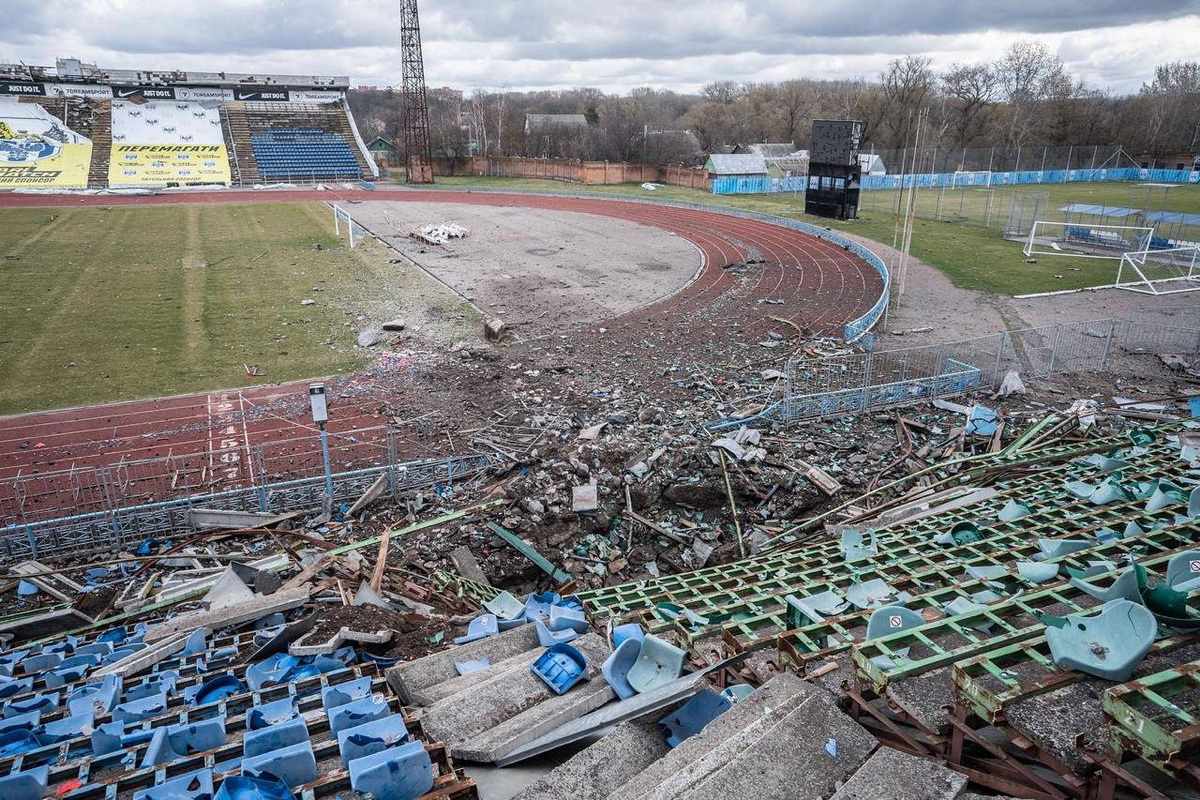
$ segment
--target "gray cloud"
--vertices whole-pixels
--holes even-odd
[[[435,84],[529,87],[589,84],[615,91],[646,83],[687,89],[721,77],[747,81],[796,77],[841,77],[876,74],[891,57],[914,53],[932,56],[936,66],[995,57],[1014,38],[1034,35],[1055,49],[1087,80],[1121,90],[1135,88],[1158,61],[1200,57],[1200,0],[867,0],[608,0],[602,3],[546,0],[430,0],[421,7],[428,77]],[[80,55],[111,67],[207,69],[348,74],[357,83],[392,84],[398,79],[396,6],[392,0],[160,0],[83,0],[70,4],[51,4],[36,0],[4,0],[0,56],[47,64],[57,55]]]

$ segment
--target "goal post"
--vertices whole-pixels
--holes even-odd
[[[1126,254],[1122,256],[1114,288],[1155,295],[1173,294],[1183,292],[1200,291],[1200,244],[1181,247],[1151,250],[1140,254]]]
[[[1154,228],[1149,226],[1125,226],[1039,220],[1034,220],[1023,251],[1028,258],[1036,255],[1121,260],[1127,255],[1138,261],[1143,261],[1151,245]]]
[[[961,170],[954,173],[952,179],[952,186],[955,188],[990,188],[992,180],[992,173],[990,170],[972,171],[963,171]]]

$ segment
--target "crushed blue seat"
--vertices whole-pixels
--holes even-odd
[[[100,642],[107,642],[116,645],[124,642],[128,635],[124,628],[116,627],[103,632],[96,637],[95,641]]]
[[[209,769],[202,769],[172,778],[157,785],[134,793],[133,800],[213,800],[213,771]]]
[[[8,758],[32,751],[44,746],[40,738],[32,730],[24,729],[15,729],[0,734],[0,757]]]
[[[40,724],[40,720],[41,712],[37,711],[26,713],[0,719],[0,733],[21,729],[28,730],[32,730]]]
[[[702,689],[675,711],[661,719],[659,723],[668,733],[668,743],[671,748],[676,747],[688,738],[700,732],[714,719],[733,705],[730,699],[709,689]]]
[[[252,757],[242,758],[242,773],[249,777],[262,779],[269,776],[279,779],[293,789],[317,779],[317,766],[311,742],[306,739],[304,741],[290,746],[274,750]]]
[[[143,679],[142,683],[126,687],[124,695],[124,701],[131,701],[154,695],[174,693],[177,682],[180,676],[178,672],[173,670],[169,670],[158,674],[149,676]]]
[[[33,684],[33,679],[29,678],[10,678],[0,681],[0,699],[26,694],[32,690]]]
[[[44,674],[43,678],[48,688],[58,688],[83,679],[89,671],[100,664],[101,656],[94,654],[72,656],[63,660],[58,666]]]
[[[140,767],[146,768],[174,761],[186,756],[214,749],[223,744],[226,737],[225,720],[221,716],[192,723],[184,723],[156,728]]]
[[[113,652],[114,648],[112,643],[107,642],[98,641],[77,647],[74,651],[75,656],[84,655],[94,655],[98,656],[102,659]]]
[[[535,619],[533,623],[536,629],[540,646],[545,647],[549,647],[559,643],[569,643],[579,637],[578,633],[569,627],[563,630],[553,631],[540,619]]]
[[[577,649],[567,644],[560,643],[547,648],[530,667],[531,671],[540,678],[557,694],[563,694],[585,677],[587,669],[587,658]]]
[[[202,705],[220,701],[232,696],[246,692],[247,688],[243,682],[233,675],[229,674],[223,674],[209,680],[198,687],[191,687],[183,693],[185,698],[191,705]],[[190,689],[195,689],[194,693]]]
[[[44,795],[48,787],[49,777],[49,765],[43,765],[24,771],[10,774],[0,779],[0,800],[36,800]]]
[[[309,740],[309,736],[305,719],[297,718],[265,728],[247,732],[244,736],[243,743],[243,758],[252,758],[275,750],[279,750]]]
[[[168,706],[168,701],[166,693],[160,693],[117,704],[112,711],[112,720],[120,722],[137,722],[157,716],[165,712]]]
[[[641,639],[633,638],[626,638],[619,644],[602,664],[601,672],[605,680],[621,700],[627,699],[638,693],[628,682],[628,672],[637,661],[641,646]]]
[[[271,656],[247,667],[245,674],[246,681],[251,690],[256,691],[275,685],[287,682],[288,674],[300,664],[301,659],[286,653],[280,653]]]
[[[91,734],[94,726],[95,714],[92,709],[88,709],[84,712],[53,720],[40,726],[34,731],[41,745],[52,745],[65,740]]]
[[[285,782],[277,779],[254,778],[246,776],[236,775],[225,778],[216,794],[214,800],[295,800],[295,796]]]
[[[21,700],[12,700],[3,705],[2,715],[5,719],[36,711],[48,711],[59,706],[61,692],[38,693],[32,697]]]
[[[113,664],[147,647],[144,643],[133,643],[127,642],[106,656],[102,658],[102,664]]]
[[[340,706],[330,711],[328,715],[331,734],[335,736],[342,730],[357,726],[389,715],[391,711],[387,703],[370,696]]]
[[[372,681],[370,677],[362,677],[353,680],[329,686],[322,689],[321,694],[322,705],[327,713],[332,709],[372,695],[371,685]]]
[[[415,741],[353,760],[348,764],[351,786],[356,792],[370,793],[375,800],[413,800],[428,792],[433,786],[434,780],[432,762],[422,743]]]
[[[498,620],[515,620],[519,618],[523,619],[525,604],[506,591],[501,591],[493,598],[484,602],[483,606],[490,613],[495,615]]]
[[[121,750],[123,746],[123,738],[126,726],[124,722],[115,721],[98,725],[91,734],[91,740],[92,752],[94,756],[103,755]]]
[[[24,675],[39,675],[48,670],[55,668],[62,662],[64,657],[61,653],[53,652],[44,652],[40,654],[27,656],[19,664]]]
[[[293,697],[289,695],[277,700],[253,706],[247,711],[246,722],[247,730],[256,730],[281,723],[296,718],[299,714]]]
[[[581,610],[559,605],[551,607],[549,627],[551,631],[573,630],[577,633],[588,633],[589,627],[585,613]]]
[[[337,736],[338,743],[343,762],[348,765],[352,761],[407,742],[410,736],[402,716],[394,714],[358,726],[340,731]]]
[[[524,618],[530,622],[534,622],[540,618],[549,618],[551,608],[562,599],[558,593],[550,591],[538,594],[531,594],[525,601]]]
[[[632,638],[641,641],[645,634],[641,625],[635,622],[621,625],[614,627],[612,631],[612,643],[614,647],[619,647],[622,642],[626,639]]]
[[[500,632],[497,615],[490,613],[485,613],[470,621],[466,635],[454,639],[455,644],[465,644],[498,634]]]

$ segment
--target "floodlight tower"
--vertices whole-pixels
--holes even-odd
[[[407,182],[418,184],[433,184],[432,158],[426,90],[417,0],[401,0],[402,94],[402,122],[406,150]]]

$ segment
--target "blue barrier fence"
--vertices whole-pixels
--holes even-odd
[[[899,189],[905,187],[931,188],[961,186],[982,188],[1004,186],[1073,183],[1071,182],[1110,182],[1149,181],[1171,183],[1200,184],[1200,171],[1130,168],[1112,168],[979,173],[948,173],[866,176],[862,180],[861,187],[863,191]],[[719,178],[712,180],[712,193],[718,195],[805,192],[808,176],[777,178],[765,177]]]

